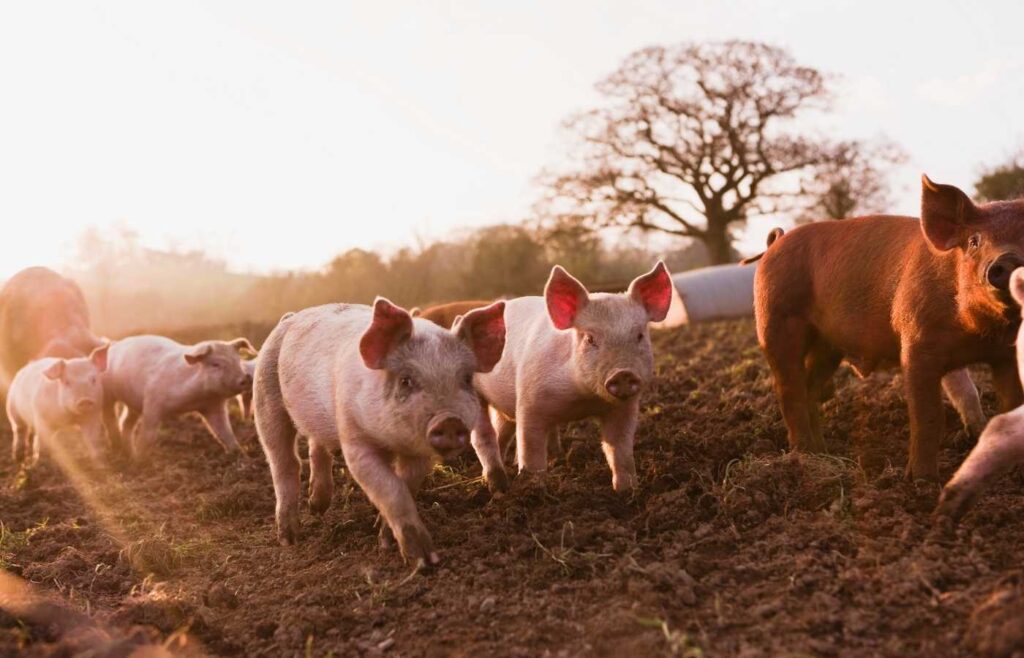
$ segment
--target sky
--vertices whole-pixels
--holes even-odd
[[[520,220],[538,195],[535,176],[561,156],[563,118],[596,102],[593,85],[638,47],[690,40],[754,39],[785,47],[802,63],[836,74],[837,99],[827,129],[840,137],[888,137],[902,146],[910,160],[896,175],[895,213],[917,214],[920,172],[969,189],[983,165],[1005,159],[1024,143],[1024,2],[787,0],[464,2],[94,2],[65,2],[4,2],[0,15],[0,277],[32,264],[66,265],[77,236],[88,227],[130,229],[149,247],[202,248],[240,270],[265,271],[319,267],[346,248],[392,249],[444,237],[461,228]],[[754,251],[774,222],[752,221],[741,245]]]

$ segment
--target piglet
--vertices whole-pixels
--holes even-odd
[[[505,342],[504,302],[469,312],[449,330],[415,317],[381,297],[372,306],[337,304],[309,308],[281,321],[264,344],[256,369],[254,401],[257,430],[271,470],[277,500],[276,515],[279,539],[285,546],[298,541],[300,464],[296,449],[297,433],[308,438],[310,466],[309,505],[315,515],[328,509],[333,491],[331,447],[339,444],[350,473],[382,516],[406,560],[433,565],[439,560],[413,498],[436,461],[456,455],[469,445],[470,429],[476,423],[480,405],[473,387],[474,374],[489,372],[501,358]],[[381,542],[389,543],[388,531],[382,527]]]
[[[31,452],[33,462],[38,461],[42,445],[53,451],[55,436],[62,431],[75,428],[79,429],[93,458],[98,460],[102,455],[103,432],[101,413],[104,401],[101,377],[108,364],[108,343],[94,349],[88,357],[61,359],[50,357],[32,361],[19,370],[12,381],[8,394],[6,406],[7,415],[13,431],[13,459],[20,462]]]
[[[139,458],[155,443],[161,422],[187,412],[199,412],[208,429],[226,451],[237,454],[241,451],[228,417],[228,401],[252,386],[252,377],[244,368],[239,355],[240,351],[255,353],[255,349],[246,338],[237,338],[230,342],[210,340],[193,345],[183,345],[166,337],[146,335],[126,338],[116,342],[110,349],[109,366],[102,379],[105,395],[104,422],[113,441],[121,445],[125,438],[131,439],[137,424],[138,431],[131,443],[132,453]],[[128,407],[123,426],[119,426],[114,407],[118,401]]]
[[[951,525],[956,522],[969,510],[985,487],[997,476],[1024,462],[1024,405],[992,418],[981,434],[976,445],[948,483],[944,486],[934,516],[938,525]],[[1009,292],[1018,305],[1024,305],[1024,268],[1016,268],[1009,278]],[[1016,345],[1016,356],[1019,373],[1024,373],[1024,324],[1018,330]]]
[[[661,261],[650,272],[635,279],[624,294],[592,293],[561,267],[554,266],[542,297],[522,297],[507,301],[508,342],[504,357],[493,371],[476,377],[477,390],[495,412],[496,429],[482,413],[472,438],[489,487],[500,490],[509,486],[499,447],[514,434],[519,471],[536,473],[546,470],[548,437],[555,433],[557,425],[589,417],[600,418],[603,449],[612,473],[613,488],[619,492],[631,490],[636,484],[633,442],[638,420],[640,394],[653,377],[653,358],[648,324],[664,320],[672,300],[672,281],[666,265]]]

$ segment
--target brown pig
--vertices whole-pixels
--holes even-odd
[[[923,178],[921,221],[910,217],[876,216],[804,225],[775,240],[764,255],[755,277],[755,311],[758,339],[773,372],[776,390],[793,450],[824,451],[820,403],[840,362],[845,359],[863,375],[881,367],[901,366],[910,417],[909,477],[938,479],[937,448],[945,427],[941,401],[943,375],[975,363],[989,363],[1002,410],[1018,407],[1023,396],[1012,344],[1021,317],[1007,290],[1012,270],[1024,263],[1024,200],[975,205],[960,189]]]
[[[428,307],[420,311],[415,316],[432,322],[444,328],[451,328],[457,318],[475,309],[485,307],[493,303],[493,301],[487,301],[476,300],[472,301],[457,301]]]
[[[90,331],[89,312],[82,292],[74,282],[45,267],[32,267],[20,271],[8,280],[0,291],[0,392],[6,392],[17,372],[30,361],[45,357],[70,358],[87,355],[104,343]]]

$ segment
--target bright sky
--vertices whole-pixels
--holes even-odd
[[[593,83],[639,46],[683,40],[759,39],[789,48],[801,62],[842,75],[835,128],[842,136],[891,136],[910,153],[896,212],[916,213],[919,172],[969,188],[982,163],[1002,160],[1024,141],[1024,82],[1024,3],[939,0],[928,2],[787,0],[623,2],[585,0],[538,2],[83,2],[6,2],[0,10],[0,262],[0,277],[31,264],[62,265],[75,236],[86,227],[121,224],[136,230],[147,245],[205,248],[241,269],[316,268],[347,247],[390,248],[444,236],[457,227],[520,219],[536,195],[531,179],[557,156],[560,120],[594,101]],[[758,244],[771,225],[752,225],[746,244]]]

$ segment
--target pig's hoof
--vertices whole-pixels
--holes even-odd
[[[951,530],[973,505],[977,497],[977,492],[966,488],[954,486],[946,486],[942,492],[937,507],[933,514],[933,521],[935,526],[947,527]]]
[[[299,540],[300,528],[299,518],[297,513],[278,518],[278,541],[283,546],[291,546],[297,544]]]
[[[510,487],[510,481],[508,476],[504,469],[497,469],[497,468],[485,474],[485,478],[488,489],[491,493],[500,493],[507,492]]]
[[[330,495],[322,495],[314,494],[309,497],[309,506],[310,510],[313,515],[320,516],[324,514],[330,506],[331,502]]]
[[[935,483],[939,483],[939,477],[937,465],[929,467],[919,467],[915,468],[912,464],[908,464],[905,471],[904,479],[910,482],[920,480]]]
[[[428,566],[437,565],[440,561],[438,556],[434,549],[430,535],[423,526],[414,524],[404,524],[400,527],[398,540],[402,555],[405,560],[414,562],[418,564],[422,563]]]

